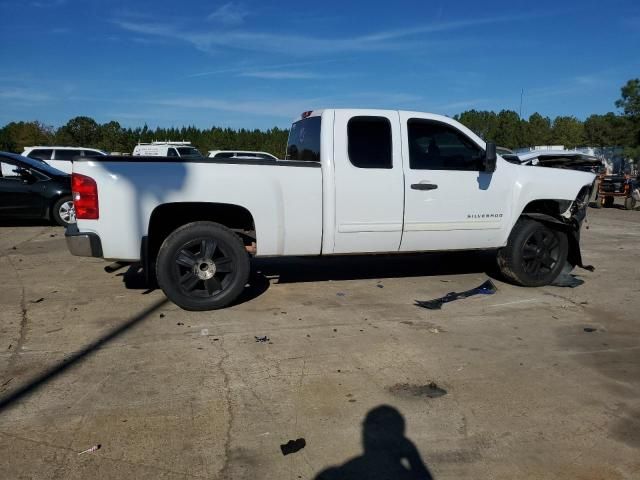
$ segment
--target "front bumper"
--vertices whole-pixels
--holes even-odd
[[[80,232],[76,224],[71,224],[66,228],[65,235],[67,247],[71,254],[76,256],[95,257],[103,258],[103,254],[100,237],[96,234],[91,232]]]

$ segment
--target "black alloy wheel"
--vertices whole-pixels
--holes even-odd
[[[547,224],[526,218],[521,218],[516,223],[508,239],[507,245],[499,250],[497,254],[498,267],[505,278],[515,284],[531,287],[547,285],[554,281],[562,271],[567,263],[569,248],[567,233],[560,229],[552,228]]]
[[[232,303],[242,292],[247,283],[250,271],[250,263],[249,256],[242,241],[235,233],[224,226],[213,222],[200,221],[191,223],[178,228],[165,239],[158,254],[156,265],[156,274],[159,285],[170,300],[186,310],[208,310],[222,308]]]
[[[522,263],[523,269],[530,277],[537,279],[542,279],[548,277],[549,273],[552,272],[560,259],[560,242],[557,235],[554,231],[547,229],[537,229],[524,241],[522,256],[523,261]]]
[[[233,270],[233,260],[213,238],[193,239],[174,254],[174,266],[179,282],[179,288],[183,294],[200,297],[213,297],[220,293],[230,282],[230,274]]]

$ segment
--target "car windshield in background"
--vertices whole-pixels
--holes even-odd
[[[179,153],[180,157],[200,158],[202,155],[196,148],[190,147],[178,147],[177,149]]]
[[[320,141],[321,119],[320,115],[304,119],[294,123],[290,130],[286,155],[286,160],[320,161]]]

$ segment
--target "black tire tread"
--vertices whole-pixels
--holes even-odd
[[[542,226],[548,228],[547,226],[538,221],[526,218],[520,218],[514,226],[508,240],[507,245],[499,250],[497,254],[497,263],[501,273],[507,281],[524,287],[541,286],[545,283],[534,282],[518,273],[517,262],[515,256],[518,250],[518,244],[523,231],[536,227]],[[554,268],[558,272],[548,283],[552,282],[560,273],[566,262],[566,258],[568,251],[568,241],[566,235],[562,233],[564,240],[560,239],[563,243],[564,257],[558,263],[562,265]]]
[[[242,239],[232,231],[223,225],[208,221],[197,221],[180,226],[168,235],[163,242],[159,250],[156,262],[156,276],[158,284],[165,294],[171,301],[185,310],[196,311],[214,310],[226,307],[234,301],[242,292],[248,280],[250,272],[250,265],[249,256],[246,252]],[[233,284],[223,295],[220,299],[211,299],[207,301],[184,298],[174,287],[164,270],[171,268],[170,259],[165,258],[175,245],[185,241],[180,239],[187,233],[195,235],[204,230],[208,230],[206,233],[215,235],[218,239],[229,242],[234,251],[237,268],[237,277]]]

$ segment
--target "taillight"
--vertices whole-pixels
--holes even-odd
[[[77,219],[98,219],[99,215],[98,194],[97,185],[94,179],[84,175],[72,173],[72,193],[76,216]]]

